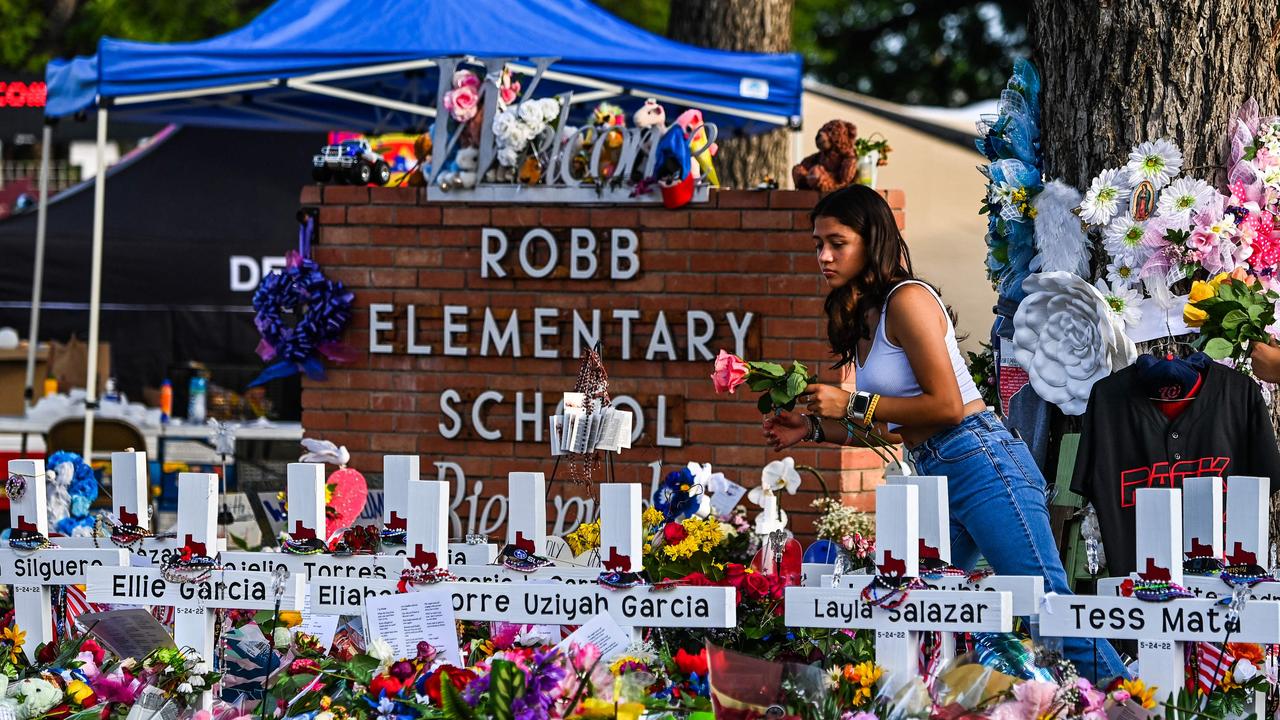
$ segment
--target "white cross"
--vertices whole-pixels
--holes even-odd
[[[623,627],[732,627],[737,624],[733,587],[680,587],[659,591],[647,586],[624,589],[602,588],[598,583],[601,568],[541,568],[528,574],[502,567],[456,566],[451,571],[469,576],[464,580],[424,586],[451,592],[457,619],[477,621],[512,621],[542,625],[583,624],[596,614],[608,611]],[[601,554],[608,570],[635,571],[642,567],[641,489],[639,484],[601,484]],[[435,557],[435,568],[448,569],[448,554],[438,549],[446,545],[448,482],[415,480],[409,482],[408,501],[413,510],[407,521],[407,546],[412,561]],[[322,578],[313,581],[313,611],[335,614],[359,614],[367,597],[397,593],[397,583],[390,581],[363,581]],[[509,535],[516,543],[536,543],[546,532],[526,516],[545,518],[545,503],[530,504],[540,489],[545,498],[545,487],[541,474],[526,474],[533,477],[517,479],[528,490],[519,503],[514,503]],[[520,497],[521,488],[513,487],[513,497]],[[518,578],[530,582],[506,582]]]
[[[87,598],[90,602],[152,606],[173,606],[175,610],[174,641],[179,648],[192,648],[205,662],[212,662],[214,647],[214,617],[210,609],[225,608],[259,610],[283,609],[298,610],[302,607],[304,581],[300,574],[292,574],[282,583],[269,573],[222,570],[213,570],[207,579],[199,582],[169,582],[160,568],[91,568],[87,574]],[[196,555],[212,555],[216,534],[216,513],[218,505],[218,475],[203,473],[180,473],[178,480],[178,508],[176,529],[178,541]],[[206,705],[211,701],[207,693],[203,701]]]
[[[420,461],[417,455],[388,455],[383,458],[383,527],[391,530],[406,531],[409,511],[408,494],[408,481],[420,479]],[[452,543],[448,545],[451,564],[489,564],[496,558],[497,546],[491,543],[469,543]],[[382,551],[387,554],[405,555],[407,545],[386,545]],[[443,479],[443,468],[438,479]]]
[[[1007,589],[984,592],[942,590],[912,590],[898,607],[889,609],[865,603],[861,596],[861,587],[872,580],[871,576],[846,576],[848,582],[858,587],[790,587],[786,589],[785,624],[798,627],[867,628],[877,630],[876,658],[894,684],[919,675],[917,652],[920,631],[963,632],[1008,632],[1012,630],[1013,596]],[[909,578],[918,577],[920,552],[920,488],[914,484],[890,484],[876,488],[876,564],[881,574]]]
[[[1040,617],[1041,633],[1052,636],[1136,639],[1139,645],[1139,663],[1143,679],[1157,688],[1161,700],[1175,695],[1185,681],[1183,642],[1224,642],[1230,629],[1232,641],[1272,644],[1280,641],[1280,602],[1252,599],[1240,610],[1237,624],[1229,623],[1228,610],[1214,599],[1187,598],[1161,603],[1117,596],[1122,577],[1099,582],[1099,597],[1046,595]],[[1183,584],[1183,490],[1144,487],[1136,491],[1137,578]],[[1256,534],[1259,512],[1247,512],[1245,499],[1253,488],[1252,501],[1265,512],[1265,484],[1239,477],[1238,503],[1228,494],[1227,536],[1233,547],[1228,549],[1228,558],[1255,551],[1245,549],[1246,543],[1265,543],[1265,526],[1260,537]],[[1216,484],[1187,479],[1191,497],[1196,499],[1192,514],[1211,513],[1222,504],[1212,499]],[[1188,523],[1194,535],[1185,537],[1188,548],[1193,538],[1200,544],[1214,547],[1214,533],[1219,532],[1220,522],[1201,517]],[[1230,591],[1218,578],[1192,578],[1188,581],[1198,587],[1212,586],[1218,594]],[[1254,516],[1253,533],[1248,532],[1247,516]],[[1240,527],[1234,534],[1230,528],[1237,520]],[[1228,487],[1235,485],[1238,478],[1229,478]],[[1199,533],[1212,533],[1206,540]],[[1220,482],[1215,489],[1220,497]]]
[[[324,553],[310,554],[294,554],[287,552],[251,552],[227,551],[220,554],[222,564],[229,570],[272,573],[278,565],[287,568],[290,573],[301,573],[308,581],[320,576],[339,576],[355,578],[396,579],[407,565],[403,557],[388,555],[364,555],[338,556]],[[289,463],[287,467],[287,520],[286,531],[294,542],[309,540],[319,543],[327,542],[325,506],[325,469],[323,463]]]
[[[888,476],[888,484],[913,485],[918,489],[919,533],[919,555],[921,560],[934,559],[950,564],[951,559],[948,479],[940,476]],[[934,589],[962,591],[1005,591],[1011,594],[1013,615],[1028,617],[1038,615],[1040,599],[1043,595],[1043,578],[1039,576],[990,575],[971,582],[968,577],[946,575],[939,578],[930,578],[928,582]],[[860,590],[872,580],[870,575],[850,574],[840,577],[840,586]],[[939,657],[944,663],[955,656],[955,635],[943,632]]]
[[[50,587],[83,584],[89,567],[128,566],[128,553],[118,549],[73,549],[60,547],[35,550],[19,550],[6,547],[0,550],[0,582],[13,585],[15,624],[28,634],[23,648],[29,659],[34,660],[38,645],[54,640]],[[43,460],[11,460],[8,464],[9,475],[21,477],[24,483],[20,497],[10,497],[11,533],[37,533],[47,537],[48,528],[45,466]]]
[[[149,491],[150,487],[145,453],[137,450],[111,453],[111,471],[112,475],[111,492],[112,510],[119,521],[127,525],[133,525],[147,532],[153,531]],[[176,537],[160,537],[152,536],[142,538],[123,549],[132,551],[131,565],[143,567],[168,561],[182,547]],[[87,549],[113,546],[109,537],[98,536],[96,526],[93,537],[59,537],[53,540],[61,547]],[[218,540],[219,549],[225,549],[225,538]]]

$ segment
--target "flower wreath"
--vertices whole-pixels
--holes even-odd
[[[353,353],[338,340],[352,316],[353,295],[341,282],[328,279],[310,256],[310,245],[315,226],[315,216],[300,212],[300,250],[288,252],[285,270],[274,272],[264,277],[254,294],[255,324],[262,336],[256,351],[264,361],[276,361],[250,383],[251,387],[300,372],[315,380],[325,380],[325,373],[319,355],[335,362],[346,362],[354,359]],[[291,327],[285,320],[285,313],[298,314],[297,323]]]

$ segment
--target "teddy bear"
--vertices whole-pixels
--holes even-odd
[[[856,177],[857,159],[855,144],[857,135],[856,126],[851,122],[840,120],[830,120],[822,126],[816,136],[817,152],[807,157],[792,169],[793,184],[797,190],[810,189],[825,193],[853,183]]]
[[[417,163],[414,170],[410,174],[407,182],[408,186],[418,187],[426,185],[431,171],[431,165],[430,161],[433,145],[430,133],[422,133],[414,140],[413,151]]]
[[[476,186],[478,178],[478,163],[479,147],[463,147],[458,150],[449,170],[442,172],[439,178],[439,184],[442,190],[450,190],[472,188]]]

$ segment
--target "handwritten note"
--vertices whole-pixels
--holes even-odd
[[[369,639],[381,638],[394,649],[397,658],[411,658],[417,655],[417,642],[425,641],[431,644],[445,662],[461,667],[462,663],[451,593],[439,590],[426,590],[404,594],[372,597],[366,601],[365,612]]]

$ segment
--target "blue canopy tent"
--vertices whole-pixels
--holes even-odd
[[[108,114],[129,120],[253,129],[346,129],[374,133],[387,129],[422,128],[436,116],[436,98],[448,89],[454,67],[467,63],[484,65],[490,72],[505,65],[534,78],[525,82],[525,97],[573,91],[572,103],[586,112],[588,104],[607,99],[627,106],[652,97],[666,104],[698,108],[724,132],[754,134],[782,126],[799,127],[802,65],[799,55],[725,52],[682,45],[628,24],[586,0],[280,0],[243,28],[200,42],[161,44],[103,38],[95,56],[49,63],[47,113],[50,119],[97,109],[99,164],[102,168]],[[106,173],[99,171],[95,183],[85,447],[88,454],[95,402],[102,239],[102,210]],[[46,174],[42,169],[31,336],[36,336],[43,259]],[[28,389],[32,384],[33,356],[28,364]],[[49,148],[50,128],[46,123],[44,148]]]

